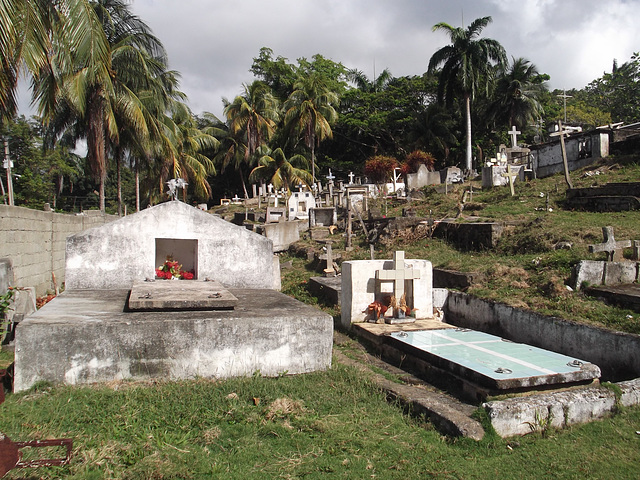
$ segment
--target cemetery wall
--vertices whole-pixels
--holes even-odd
[[[640,335],[617,332],[547,316],[495,302],[483,300],[463,293],[451,291],[448,297],[445,321],[457,326],[474,329],[500,336],[516,342],[524,343],[543,348],[595,364],[602,370],[602,379],[612,381],[625,380],[640,377]]]
[[[52,274],[54,274],[59,287],[65,281],[65,258],[66,236],[115,220],[117,216],[105,215],[98,211],[89,211],[78,215],[62,214],[49,211],[41,211],[15,206],[0,205],[0,257],[10,258],[13,268],[13,282],[15,286],[34,287],[38,296],[44,295],[47,291],[55,289]]]
[[[584,135],[565,138],[565,145],[569,170],[572,171],[582,168],[592,163],[599,158],[607,157],[609,153],[609,137],[607,133],[597,133],[588,136]],[[532,151],[534,158],[534,164],[537,177],[544,178],[564,171],[562,152],[560,142],[557,142],[545,144]],[[589,139],[591,143],[591,156],[586,158],[580,158],[580,150],[584,147],[586,139]]]

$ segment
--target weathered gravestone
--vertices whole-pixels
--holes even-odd
[[[333,323],[332,317],[274,290],[279,284],[278,260],[273,256],[271,240],[177,201],[171,201],[67,238],[67,290],[20,324],[16,332],[15,391],[25,390],[38,381],[72,384],[143,378],[181,379],[198,377],[213,378],[248,375],[259,371],[262,375],[294,374],[326,369],[331,363]],[[195,280],[153,280],[157,270],[170,254]]]
[[[342,272],[341,303],[341,323],[344,328],[350,328],[352,323],[363,322],[373,320],[367,307],[376,301],[388,306],[391,296],[404,295],[407,306],[411,309],[416,319],[428,319],[433,318],[432,263],[426,260],[404,258],[404,252],[397,252],[394,256],[394,260],[362,260],[343,262],[341,266]],[[401,301],[399,296],[396,301]]]
[[[620,241],[615,240],[613,232],[613,227],[609,226],[602,227],[604,241],[600,244],[588,245],[589,253],[606,252],[608,261],[619,261],[623,259],[623,249],[631,247],[632,244],[630,240]]]

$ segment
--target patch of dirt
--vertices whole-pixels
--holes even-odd
[[[270,404],[265,415],[265,421],[271,421],[278,418],[282,418],[294,414],[300,414],[305,411],[302,401],[295,401],[285,397],[283,398],[278,398]]]

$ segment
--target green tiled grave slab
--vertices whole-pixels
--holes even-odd
[[[393,341],[398,342],[400,349],[404,345],[413,353],[439,367],[491,388],[504,389],[512,389],[549,384],[561,384],[587,381],[599,378],[601,372],[597,366],[577,359],[529,345],[510,342],[486,333],[469,330],[444,329],[440,330],[398,332],[390,334]]]

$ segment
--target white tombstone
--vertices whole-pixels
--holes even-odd
[[[289,220],[302,219],[309,219],[309,210],[317,206],[315,197],[310,191],[301,191],[299,192],[293,192],[288,201]]]
[[[363,322],[367,320],[366,310],[370,304],[398,291],[401,281],[408,305],[415,309],[415,319],[422,319],[433,318],[432,265],[430,261],[417,259],[404,259],[402,255],[396,255],[396,263],[392,260],[360,260],[343,262],[341,266],[342,272],[341,311],[341,323],[344,328],[350,328],[352,323]],[[406,273],[411,272],[410,278],[399,279],[398,274],[399,269]],[[388,275],[393,275],[393,279],[386,279]]]

